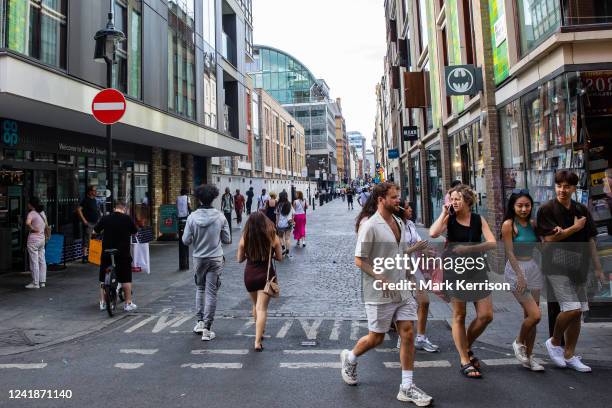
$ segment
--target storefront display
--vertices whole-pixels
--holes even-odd
[[[9,236],[13,250],[10,256],[10,261],[0,260],[0,264],[11,263],[9,269],[17,270],[25,268],[24,244],[27,233],[24,228],[27,200],[33,196],[39,197],[53,232],[64,235],[64,261],[81,258],[81,224],[75,212],[89,184],[97,187],[100,209],[104,211],[106,200],[106,152],[104,139],[31,124],[0,119],[0,123],[9,122],[14,124],[16,144],[0,146],[0,231],[9,231],[4,235]],[[149,148],[119,141],[114,141],[114,196],[128,204],[128,213],[133,215],[140,226],[150,225],[150,208],[145,204],[149,181],[149,167],[151,152]],[[4,251],[0,258],[9,258]]]

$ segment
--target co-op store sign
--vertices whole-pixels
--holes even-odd
[[[10,120],[4,120],[2,124],[1,131],[1,139],[3,144],[10,147],[14,147],[19,143],[18,124],[16,121]]]

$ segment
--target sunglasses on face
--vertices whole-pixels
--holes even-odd
[[[529,194],[529,190],[527,189],[513,189],[512,192],[512,194]]]

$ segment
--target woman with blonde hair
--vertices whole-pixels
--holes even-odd
[[[270,296],[264,292],[266,282],[277,275],[272,263],[272,259],[282,261],[283,256],[280,241],[276,233],[276,227],[262,212],[255,212],[248,217],[239,245],[237,253],[237,262],[247,261],[244,273],[244,283],[253,303],[252,314],[256,324],[254,350],[259,352],[264,350],[262,343],[267,317],[267,312]]]
[[[485,218],[471,210],[476,201],[476,194],[467,185],[459,185],[450,190],[450,204],[443,206],[441,214],[430,228],[430,236],[435,239],[446,232],[447,238],[447,248],[443,254],[443,259],[445,266],[449,258],[457,261],[452,263],[455,267],[444,270],[444,277],[445,283],[452,287],[446,291],[451,298],[453,313],[452,334],[455,345],[460,357],[461,372],[466,378],[477,379],[482,378],[480,363],[471,350],[471,346],[484,331],[493,318],[493,308],[490,290],[460,290],[456,282],[464,281],[468,284],[486,282],[488,269],[483,257],[485,251],[496,248],[496,241]],[[465,324],[467,302],[473,302],[476,310],[476,317],[469,325],[467,330]],[[463,261],[462,265],[467,265],[466,260],[471,259],[473,267],[467,268],[459,265],[459,259]]]

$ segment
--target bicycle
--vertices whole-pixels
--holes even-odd
[[[103,252],[109,255],[111,259],[111,265],[105,269],[105,277],[104,282],[100,284],[103,290],[104,294],[104,300],[106,304],[106,309],[110,317],[112,317],[117,304],[117,288],[118,284],[115,270],[116,266],[115,260],[115,256],[119,251],[116,249],[107,249]]]

